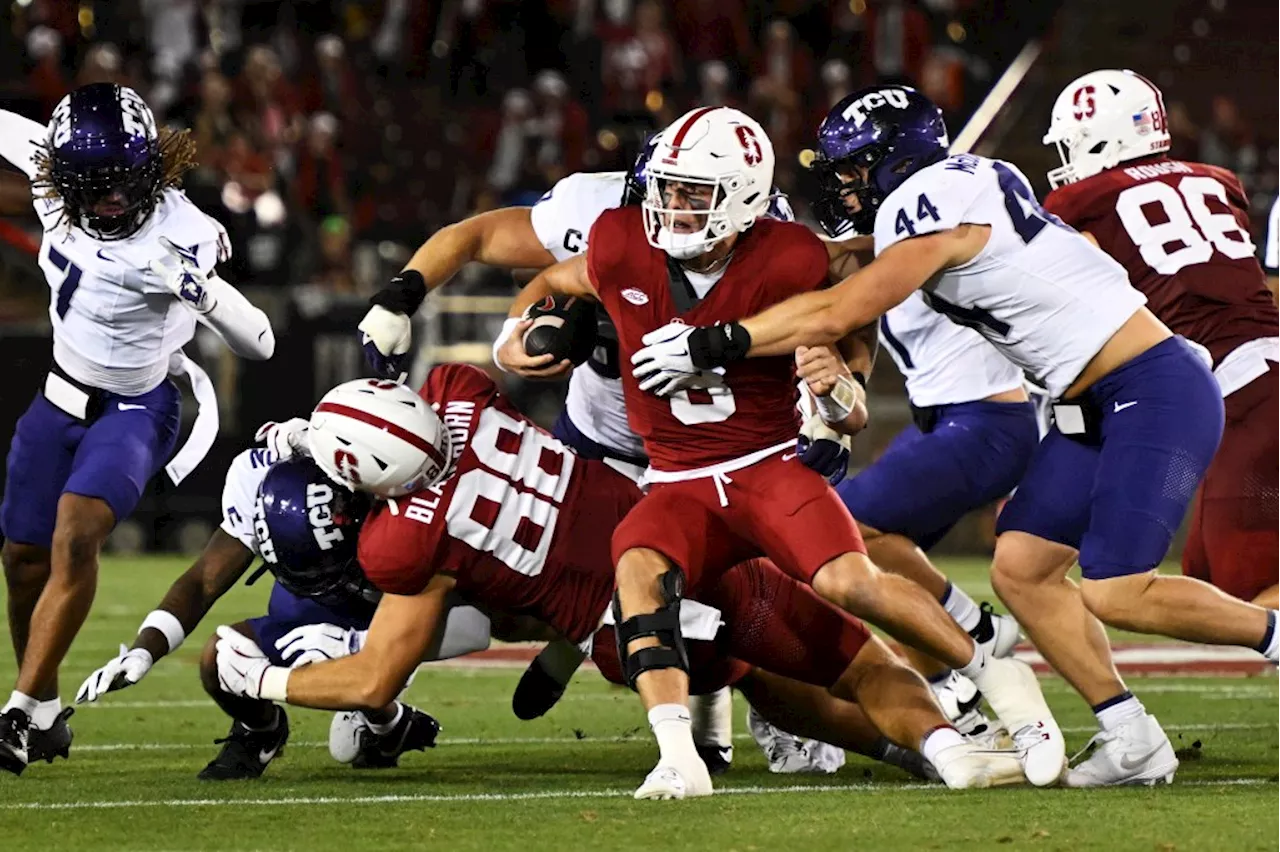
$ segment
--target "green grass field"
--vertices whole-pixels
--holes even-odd
[[[737,759],[713,798],[679,803],[633,802],[629,796],[657,755],[635,697],[583,671],[559,706],[544,719],[522,724],[508,709],[519,669],[425,667],[408,696],[443,722],[442,742],[431,752],[406,756],[397,771],[357,772],[333,762],[325,749],[329,715],[291,708],[292,734],[287,751],[260,781],[217,785],[195,781],[195,774],[218,750],[210,741],[226,732],[227,721],[202,695],[195,671],[197,652],[213,626],[263,612],[266,583],[228,595],[196,637],[137,686],[77,712],[72,760],[33,766],[20,778],[0,776],[0,849],[323,849],[434,848],[456,850],[628,849],[1155,850],[1248,850],[1277,848],[1277,678],[1134,678],[1130,684],[1166,727],[1185,757],[1175,785],[1168,788],[1085,791],[1018,789],[956,793],[913,782],[902,773],[856,758],[835,776],[773,776],[745,732],[745,703],[737,701]],[[184,563],[171,558],[107,561],[94,612],[62,669],[64,697],[131,636]],[[1059,679],[1044,684],[1073,749],[1082,746],[1093,731],[1092,715]],[[954,561],[945,567],[978,597],[989,597],[980,562]],[[6,689],[15,672],[7,653],[0,665]]]

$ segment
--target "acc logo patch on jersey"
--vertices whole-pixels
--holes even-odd
[[[638,306],[643,306],[649,302],[649,297],[643,292],[634,288],[628,288],[621,291],[622,297],[631,304]]]

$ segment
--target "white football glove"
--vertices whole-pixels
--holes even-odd
[[[228,626],[217,627],[216,662],[220,687],[227,693],[252,698],[263,698],[262,691],[264,681],[273,667],[257,643]]]
[[[408,355],[411,345],[411,319],[407,315],[392,311],[379,305],[373,305],[358,326],[361,336],[361,342],[369,365],[380,376],[403,382],[407,375]]]
[[[304,455],[308,454],[306,438],[309,427],[309,420],[297,417],[281,422],[269,421],[261,426],[255,434],[255,441],[262,443],[280,460],[288,459],[300,452]]]
[[[77,692],[75,699],[76,704],[95,701],[106,693],[134,685],[142,679],[153,665],[153,659],[151,653],[144,649],[130,649],[121,643],[118,656],[91,674],[82,684]]]
[[[646,345],[632,356],[633,375],[639,382],[639,390],[651,392],[660,397],[666,397],[686,388],[713,386],[721,383],[717,378],[725,373],[722,367],[706,371],[700,370],[693,365],[687,340],[697,327],[688,325],[679,320],[675,320],[643,336],[642,342]]]
[[[149,262],[149,268],[181,302],[199,314],[208,314],[216,305],[216,300],[208,288],[208,277],[199,268],[194,251],[181,248],[165,237],[160,237],[160,241],[171,257],[165,261],[154,260]]]
[[[313,624],[298,627],[288,632],[276,642],[275,646],[292,669],[315,662],[336,659],[358,653],[368,632],[346,629],[330,624]]]

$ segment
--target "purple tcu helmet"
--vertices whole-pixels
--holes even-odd
[[[649,162],[656,148],[660,134],[654,133],[647,136],[641,148],[631,169],[627,172],[623,202],[623,206],[638,204],[645,199],[647,193],[645,172]]]
[[[930,100],[907,86],[882,86],[863,89],[844,98],[830,111],[818,129],[817,153],[811,167],[821,184],[820,196],[813,208],[820,223],[831,237],[873,233],[877,209],[886,197],[912,174],[946,156],[949,142],[941,111]],[[845,201],[851,195],[858,199],[860,210],[850,212]]]
[[[67,218],[97,239],[117,240],[129,237],[141,227],[159,200],[164,169],[155,119],[150,109],[134,90],[111,83],[95,83],[78,88],[63,98],[54,111],[49,125],[48,152],[50,163],[50,183],[62,201]]]
[[[281,586],[297,596],[314,599],[326,605],[340,605],[356,597],[375,603],[379,595],[364,576],[357,560],[357,537],[371,506],[371,497],[351,491],[330,479],[313,460],[304,456],[296,456],[273,464],[260,485],[254,510],[254,532],[262,558]]]

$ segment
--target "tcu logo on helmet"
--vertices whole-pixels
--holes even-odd
[[[265,510],[262,495],[259,493],[255,501],[254,516],[253,520],[254,532],[258,545],[259,554],[264,561],[271,564],[277,564],[277,559],[273,543],[265,519]]]
[[[843,118],[854,121],[859,128],[865,121],[867,113],[871,110],[887,105],[902,109],[908,108],[909,100],[906,92],[898,88],[886,88],[870,93],[850,104],[843,112]]]
[[[748,166],[758,165],[763,158],[763,152],[759,141],[750,127],[743,125],[737,125],[734,130],[743,150],[744,163]]]
[[[319,547],[323,550],[331,550],[335,543],[345,539],[342,530],[333,526],[334,519],[330,504],[333,498],[333,490],[328,484],[312,482],[307,484],[307,496],[308,518],[313,530],[313,534]]]
[[[361,484],[361,479],[358,468],[358,461],[356,456],[347,450],[339,448],[334,451],[334,465],[338,475],[357,485]]]
[[[1076,90],[1073,96],[1074,118],[1080,120],[1093,117],[1096,112],[1096,104],[1094,96],[1096,92],[1095,86],[1087,85]]]

